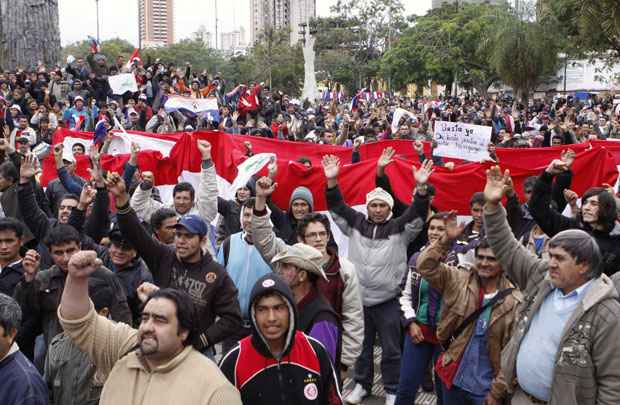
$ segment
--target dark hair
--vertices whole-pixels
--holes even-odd
[[[194,188],[191,183],[185,182],[181,182],[176,185],[173,190],[173,196],[180,192],[183,192],[188,191],[190,194],[191,199],[194,200],[195,192]]]
[[[310,164],[308,165],[312,166],[312,162],[306,157],[301,157],[296,160],[297,163],[306,164]]]
[[[485,204],[485,200],[484,193],[482,192],[477,192],[473,194],[470,200],[470,207],[477,203],[483,206]]]
[[[538,177],[536,176],[530,176],[526,178],[523,184],[523,188],[524,190],[530,188],[528,189],[533,189]]]
[[[492,249],[487,239],[485,238],[481,238],[478,243],[476,247],[475,248],[475,252],[477,256],[479,249]]]
[[[154,212],[151,216],[150,223],[152,230],[156,230],[160,228],[165,220],[169,218],[176,217],[175,211],[169,208],[160,208]]]
[[[330,237],[331,233],[331,229],[329,220],[327,216],[323,214],[314,212],[304,215],[297,223],[297,229],[296,227],[297,236],[303,240],[305,240],[305,232],[309,224],[313,222],[319,222],[323,224]]]
[[[11,297],[5,294],[0,293],[0,325],[4,330],[4,337],[8,336],[8,335],[11,330],[18,330],[21,323],[22,317],[22,312],[20,307],[16,301]]]
[[[56,226],[52,227],[46,236],[45,240],[45,244],[49,249],[53,246],[63,245],[72,242],[76,242],[79,246],[81,241],[79,232],[72,226],[67,224],[57,224]]]
[[[549,248],[562,248],[575,260],[576,264],[588,263],[589,270],[586,274],[586,278],[590,279],[598,277],[601,273],[603,260],[598,244],[590,234],[582,230],[574,229],[570,229],[557,233],[549,242]]]
[[[153,299],[164,298],[174,302],[176,309],[176,314],[178,321],[179,329],[183,329],[188,331],[188,336],[183,342],[184,347],[192,344],[194,338],[197,332],[197,326],[195,308],[190,296],[185,292],[181,290],[170,288],[163,288],[165,289],[160,289],[151,294],[144,305],[145,308],[149,301]]]
[[[60,202],[67,199],[75,200],[75,201],[79,202],[79,198],[77,195],[70,193],[66,193],[68,194],[64,194],[60,200]]]
[[[95,285],[89,285],[89,294],[90,298],[93,303],[95,310],[98,312],[105,308],[111,309],[113,304],[115,295],[111,287],[107,286]]]
[[[10,179],[14,184],[18,179],[18,173],[17,169],[13,163],[9,161],[1,164],[0,165],[0,176],[8,180]]]
[[[86,149],[84,144],[77,142],[72,145],[72,149],[76,146],[81,147],[83,153],[84,152],[85,154]]]
[[[452,215],[452,213],[448,211],[441,211],[443,212],[438,212],[432,215],[427,219],[427,223],[429,223],[433,220],[441,220],[445,222],[447,222],[448,218]]]
[[[617,206],[613,195],[607,191],[607,189],[600,187],[592,187],[586,191],[582,197],[582,207],[588,199],[594,196],[598,196],[599,207],[597,223],[603,226],[605,232],[609,232],[614,228],[617,215]],[[582,220],[582,216],[580,212],[579,219]]]
[[[12,231],[15,233],[16,237],[20,238],[23,236],[24,228],[21,222],[20,222],[14,218],[10,217],[0,218],[0,231]]]
[[[255,197],[251,197],[247,199],[242,203],[242,208],[249,208],[254,209],[256,201],[256,199]]]

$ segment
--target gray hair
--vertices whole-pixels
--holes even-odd
[[[549,242],[549,248],[562,248],[574,259],[577,264],[587,263],[589,270],[585,275],[588,279],[592,279],[601,275],[603,259],[598,244],[590,234],[582,230],[574,229],[570,229],[561,232],[555,235]]]
[[[20,307],[16,301],[11,297],[5,294],[0,293],[0,326],[2,326],[4,330],[4,336],[7,336],[13,329],[18,330],[21,323],[22,316],[22,312]]]

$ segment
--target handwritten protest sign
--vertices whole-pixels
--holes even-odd
[[[437,146],[432,153],[436,156],[455,158],[476,162],[489,158],[487,149],[490,141],[492,128],[491,127],[451,122],[439,121],[435,123],[434,136]]]

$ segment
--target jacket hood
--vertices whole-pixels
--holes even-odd
[[[297,313],[295,303],[292,292],[287,283],[274,273],[269,273],[258,279],[253,288],[250,295],[250,319],[252,331],[252,341],[255,348],[264,355],[268,357],[274,357],[270,350],[266,340],[260,331],[256,323],[255,310],[255,306],[258,300],[268,294],[275,293],[281,296],[288,305],[289,313],[289,327],[286,333],[286,337],[284,349],[280,356],[281,358],[290,352],[295,332],[297,328]]]

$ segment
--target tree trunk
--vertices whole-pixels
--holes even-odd
[[[58,14],[58,0],[0,0],[0,60],[3,68],[13,69],[17,67],[28,68],[35,68],[39,61],[48,66],[58,64],[60,56],[60,38]]]

